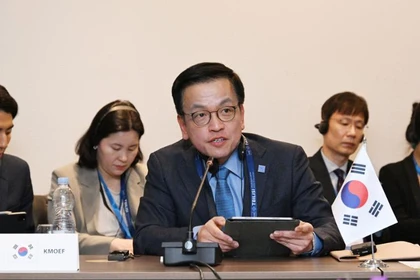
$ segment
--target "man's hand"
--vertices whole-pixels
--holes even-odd
[[[221,248],[223,252],[227,252],[231,250],[239,247],[239,243],[233,240],[230,236],[225,234],[221,229],[226,223],[225,217],[217,216],[208,221],[204,226],[202,226],[198,233],[198,238],[196,239],[200,242],[214,242],[218,243]]]
[[[298,255],[303,253],[310,252],[313,248],[313,226],[309,223],[304,222],[300,221],[300,224],[296,227],[294,231],[276,231],[270,234],[270,238],[283,245],[287,247],[291,250],[293,254]]]

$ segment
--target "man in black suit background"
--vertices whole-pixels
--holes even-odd
[[[192,219],[196,239],[201,242],[217,242],[224,253],[237,248],[240,244],[222,231],[227,218],[234,216],[293,217],[302,221],[293,231],[276,231],[270,234],[270,238],[287,247],[296,255],[315,256],[328,254],[329,251],[343,249],[344,245],[332,215],[330,206],[322,195],[322,187],[315,179],[309,168],[308,160],[302,148],[295,145],[269,139],[258,135],[246,133],[242,134],[244,127],[244,87],[238,75],[225,65],[218,63],[201,63],[189,67],[178,76],[172,85],[172,94],[183,139],[151,154],[149,158],[145,189],[136,219],[136,234],[134,240],[134,250],[136,254],[148,254],[163,255],[161,243],[167,241],[181,241],[185,239],[188,227],[191,207],[203,174],[206,157],[214,157],[218,164],[214,171],[209,173]]]
[[[11,139],[12,130],[14,125],[13,121],[18,112],[18,105],[14,98],[9,94],[6,88],[0,85],[0,211],[26,212],[26,217],[27,225],[26,232],[34,232],[34,225],[32,213],[33,197],[33,191],[29,168],[28,164],[23,160],[13,155],[5,154],[6,149]],[[1,227],[8,226],[6,225],[0,225]]]
[[[310,163],[310,167],[316,178],[322,185],[325,198],[332,204],[353,162],[349,158],[357,149],[363,138],[364,129],[368,122],[369,116],[367,103],[364,98],[351,92],[342,92],[332,96],[322,105],[321,114],[322,121],[315,126],[323,136],[323,145],[313,156],[309,158]]]

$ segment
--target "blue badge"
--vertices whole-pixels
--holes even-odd
[[[266,167],[263,165],[258,165],[258,172],[261,173],[265,173],[265,171]]]

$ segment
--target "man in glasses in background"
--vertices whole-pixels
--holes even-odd
[[[332,96],[322,105],[321,114],[322,121],[315,126],[323,136],[323,145],[313,156],[309,158],[311,168],[317,180],[321,182],[324,195],[331,205],[335,199],[353,162],[349,158],[357,149],[364,136],[363,131],[368,122],[369,116],[368,107],[364,98],[351,92],[342,92]]]
[[[201,63],[189,67],[177,77],[172,86],[172,94],[183,139],[151,154],[148,163],[147,181],[136,219],[136,235],[134,239],[135,254],[146,254],[163,255],[161,243],[167,241],[181,241],[185,239],[190,216],[190,210],[204,172],[206,162],[209,157],[214,159],[213,170],[208,173],[203,190],[199,198],[192,220],[195,238],[200,242],[217,242],[224,253],[242,246],[222,231],[227,219],[233,216],[292,217],[302,220],[293,231],[275,231],[268,237],[287,247],[296,255],[314,256],[325,255],[331,250],[343,249],[344,245],[333,218],[329,204],[322,195],[322,187],[315,179],[309,168],[307,157],[301,147],[242,132],[244,128],[244,87],[238,75],[225,65],[218,63]]]

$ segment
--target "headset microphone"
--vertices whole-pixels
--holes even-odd
[[[315,128],[318,129],[319,132],[323,135],[327,133],[328,129],[328,122],[324,120],[319,123],[314,125]]]

